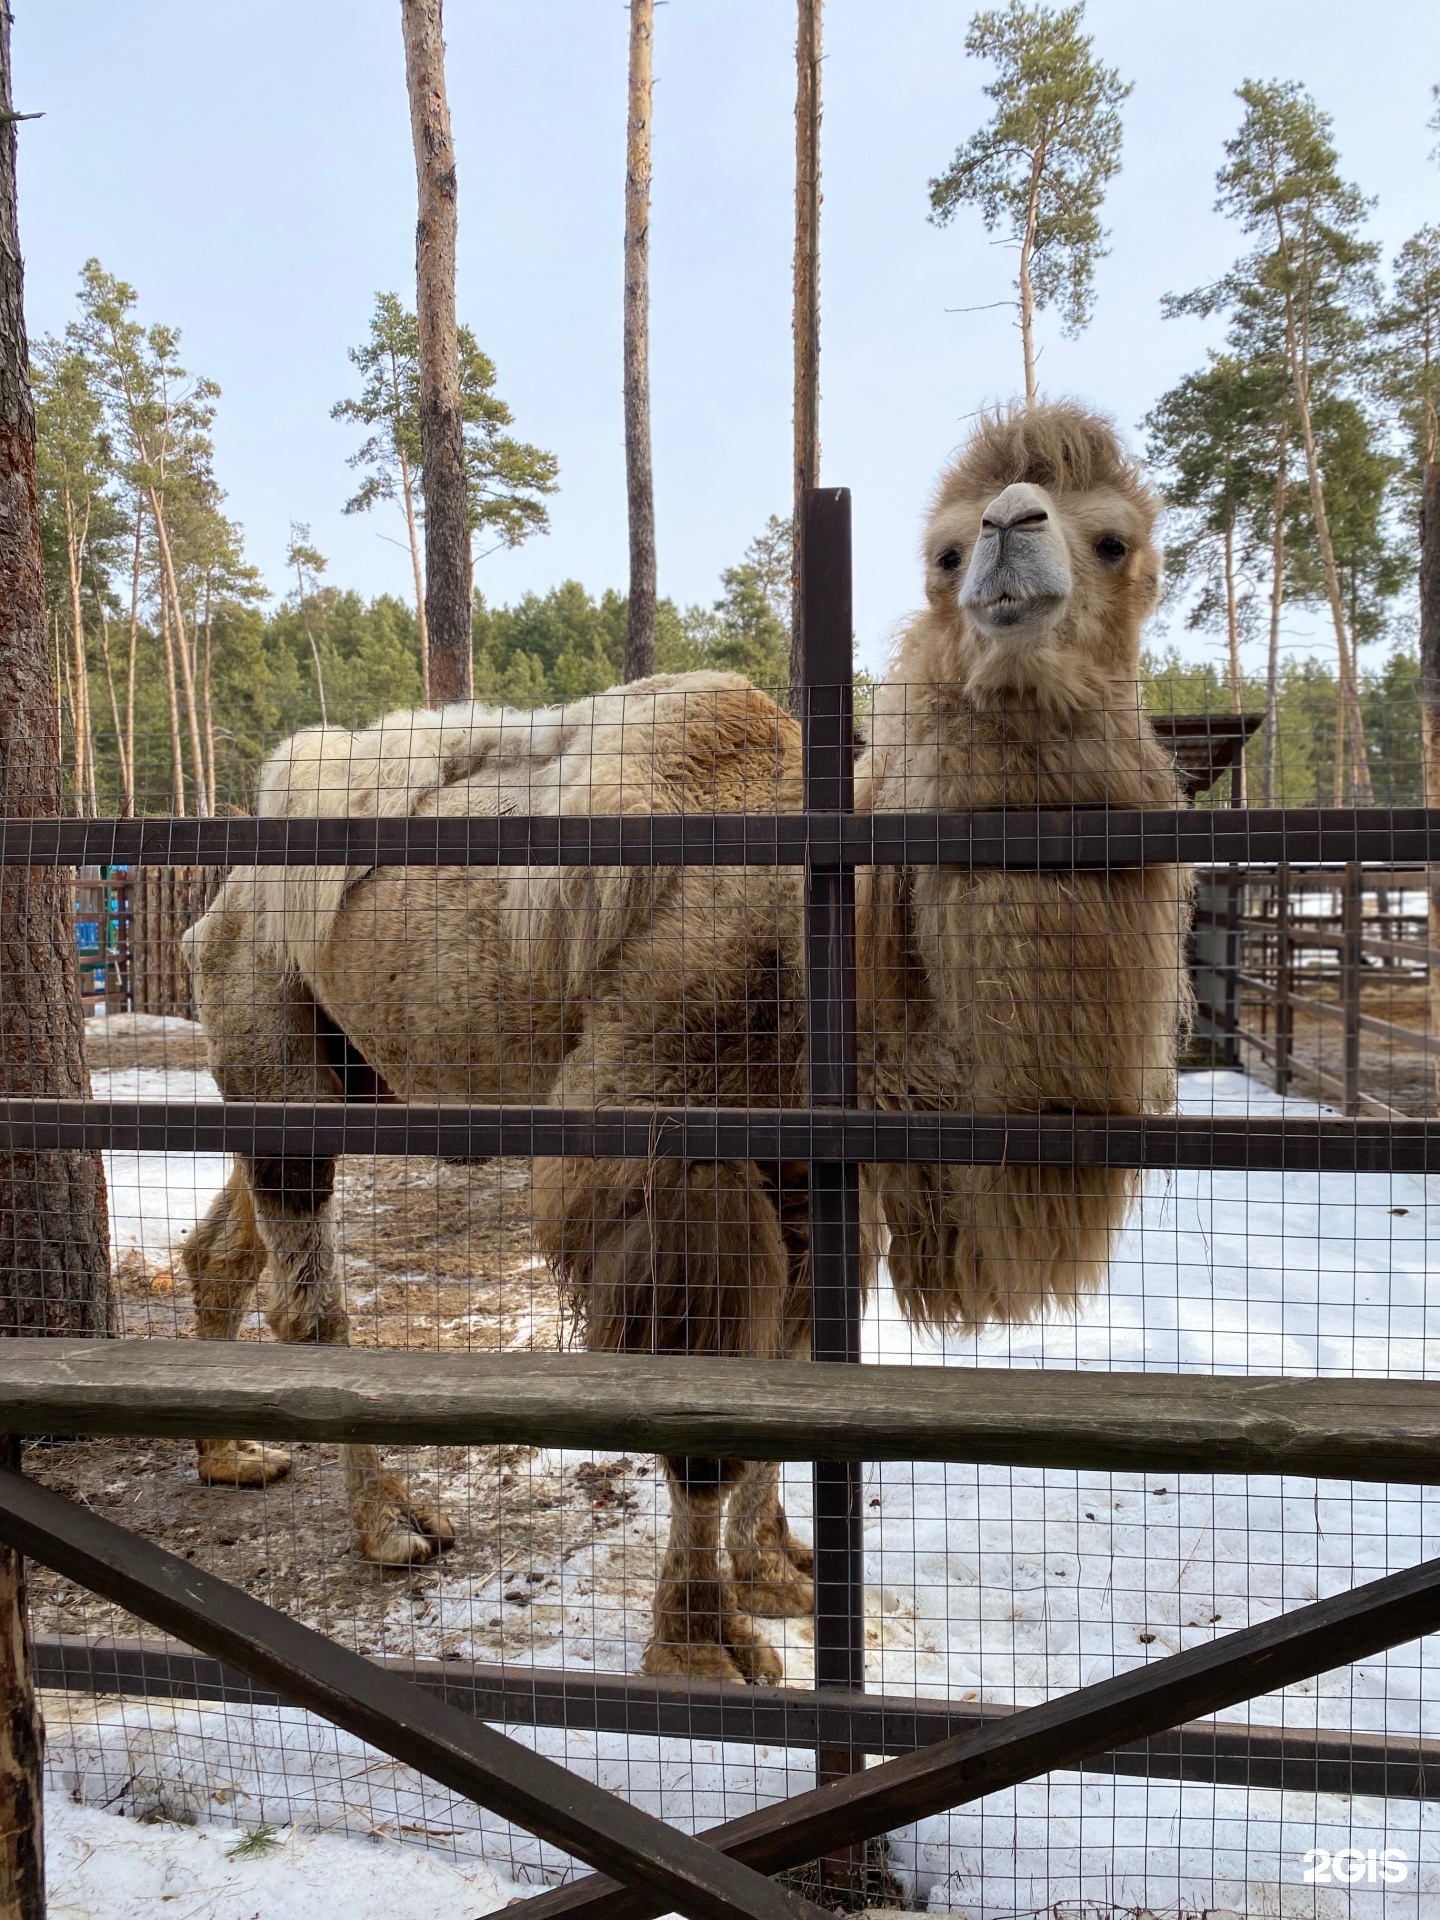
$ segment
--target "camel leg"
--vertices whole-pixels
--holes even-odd
[[[561,1272],[592,1349],[625,1352],[694,1352],[779,1357],[789,1342],[791,1269],[773,1198],[757,1168],[743,1163],[700,1164],[662,1161],[539,1162],[534,1190],[537,1241]],[[723,1581],[720,1554],[724,1499],[751,1471],[739,1461],[666,1461],[671,1501],[670,1537],[655,1602],[655,1630],[644,1657],[645,1672],[778,1680],[782,1663],[747,1618],[756,1583]],[[786,1614],[802,1596],[786,1580]],[[743,1540],[751,1525],[745,1517],[736,1538]]]
[[[264,1266],[265,1252],[257,1232],[249,1185],[242,1170],[237,1168],[181,1248],[180,1267],[192,1286],[198,1338],[235,1340],[243,1317],[252,1300]],[[282,1448],[249,1440],[201,1439],[196,1442],[198,1475],[206,1483],[242,1487],[263,1487],[285,1476],[291,1468],[290,1454]]]
[[[736,1605],[752,1615],[773,1618],[810,1616],[814,1611],[813,1552],[794,1538],[778,1496],[779,1464],[774,1462],[749,1462],[730,1492],[726,1514],[725,1543],[731,1564]]]
[[[349,1329],[334,1252],[329,1210],[335,1175],[334,1159],[238,1157],[232,1181],[191,1238],[182,1259],[197,1281],[197,1329],[203,1338],[232,1338],[249,1292],[268,1263],[270,1283],[266,1320],[279,1339],[348,1345]],[[184,946],[215,1077],[226,1100],[338,1100],[344,1088],[324,1054],[316,1005],[303,981],[256,939],[255,875],[233,874],[211,907],[185,938]],[[455,1538],[449,1521],[432,1507],[410,1501],[401,1480],[382,1471],[375,1448],[342,1448],[358,1551],[366,1558],[390,1566],[428,1560]],[[253,1442],[201,1442],[201,1471],[205,1478],[255,1485],[275,1476],[255,1468]]]
[[[348,1346],[350,1328],[336,1267],[329,1211],[335,1176],[335,1160],[265,1159],[248,1161],[257,1225],[268,1252],[272,1287],[266,1310],[267,1323],[281,1341]],[[384,1566],[424,1563],[455,1542],[454,1527],[439,1509],[411,1499],[401,1478],[383,1471],[376,1448],[356,1445],[341,1448],[357,1548],[363,1558]]]
[[[670,1494],[670,1524],[667,1548],[655,1594],[653,1633],[642,1660],[642,1671],[652,1676],[683,1675],[715,1681],[779,1683],[784,1668],[777,1654],[737,1607],[737,1589],[720,1579],[720,1524],[727,1494],[747,1471],[747,1462],[690,1457],[666,1458],[664,1462]]]

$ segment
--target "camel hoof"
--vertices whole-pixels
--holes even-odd
[[[383,1500],[367,1511],[356,1516],[357,1546],[362,1558],[378,1565],[399,1567],[426,1563],[455,1544],[455,1529],[446,1515],[437,1508],[396,1494]]]
[[[255,1488],[263,1488],[286,1476],[291,1471],[291,1456],[286,1450],[247,1440],[232,1441],[212,1440],[197,1442],[197,1469],[200,1479],[208,1484]]]
[[[653,1639],[646,1646],[641,1662],[641,1672],[651,1677],[679,1677],[743,1685],[747,1676],[723,1646],[713,1643],[691,1645],[675,1644]]]
[[[735,1564],[733,1581],[729,1590],[735,1605],[743,1612],[763,1618],[796,1618],[813,1616],[815,1602],[813,1580],[800,1574],[788,1554],[765,1554],[748,1563],[742,1561]]]
[[[773,1647],[741,1616],[727,1613],[720,1625],[721,1640],[701,1639],[687,1641],[679,1637],[684,1630],[684,1620],[676,1621],[673,1637],[652,1637],[642,1657],[641,1671],[652,1677],[683,1677],[716,1682],[778,1685],[784,1677],[783,1663]]]

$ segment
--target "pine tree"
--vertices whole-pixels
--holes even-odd
[[[405,515],[417,595],[422,672],[429,704],[428,641],[419,536],[424,514],[415,489],[423,471],[418,320],[393,293],[378,293],[367,342],[350,350],[350,359],[364,377],[360,394],[331,408],[331,417],[374,429],[348,462],[365,477],[345,507],[347,513],[365,512],[382,503],[400,503]],[[467,522],[470,535],[487,534],[500,546],[513,547],[549,527],[545,498],[556,491],[558,466],[554,456],[507,433],[514,415],[494,391],[497,371],[468,326],[458,327],[459,382],[467,492]]]
[[[1240,653],[1242,633],[1253,614],[1259,564],[1271,542],[1266,520],[1273,502],[1274,472],[1284,428],[1284,394],[1274,362],[1247,363],[1234,355],[1212,355],[1204,370],[1186,377],[1159,401],[1144,423],[1149,433],[1149,457],[1159,471],[1176,536],[1166,546],[1167,575],[1172,587],[1193,591],[1187,623],[1193,628],[1222,627],[1226,635],[1229,699],[1233,713],[1244,711],[1244,692]],[[1244,795],[1245,767],[1240,765],[1240,790]]]
[[[1337,801],[1343,797],[1342,768],[1348,764],[1354,798],[1363,805],[1372,799],[1353,645],[1335,553],[1315,411],[1317,398],[1344,390],[1377,298],[1373,267],[1377,249],[1360,234],[1370,203],[1340,175],[1328,117],[1297,84],[1246,82],[1237,92],[1246,109],[1239,131],[1226,145],[1227,162],[1217,177],[1219,208],[1260,239],[1260,249],[1244,266],[1243,277],[1279,308],[1284,354],[1305,471],[1323,583],[1335,635],[1340,696],[1347,739],[1337,762]]]
[[[965,41],[968,54],[993,61],[999,72],[984,91],[995,104],[994,116],[958,149],[948,170],[930,182],[931,220],[947,226],[963,206],[978,208],[988,232],[1002,231],[1019,252],[1016,288],[1027,404],[1037,396],[1034,320],[1036,313],[1057,304],[1066,334],[1078,334],[1091,316],[1095,267],[1106,251],[1100,213],[1106,188],[1119,168],[1123,132],[1119,109],[1133,87],[1095,59],[1092,39],[1083,32],[1084,3],[1056,10],[1011,0],[1008,8],[975,15]]]

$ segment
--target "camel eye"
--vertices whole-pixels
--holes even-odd
[[[960,549],[952,546],[945,549],[937,557],[936,563],[940,568],[948,573],[954,572],[960,567],[962,557]]]
[[[1124,542],[1114,535],[1106,535],[1096,542],[1095,551],[1103,561],[1113,564],[1124,558],[1127,552],[1127,548]]]

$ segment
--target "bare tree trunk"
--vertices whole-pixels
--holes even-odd
[[[165,662],[172,778],[172,805],[177,815],[183,816],[186,810],[184,765],[180,731],[179,704],[169,600],[162,577],[159,600],[162,637]]]
[[[296,563],[297,581],[297,607],[301,624],[311,652],[321,724],[328,727],[328,712],[320,652],[310,624],[306,608],[305,580],[301,563],[297,557]]]
[[[1425,803],[1428,808],[1440,808],[1440,462],[1429,462],[1425,468],[1422,498],[1420,556],[1420,654]],[[1432,948],[1440,947],[1440,867],[1430,867],[1429,943]],[[1429,1028],[1432,1035],[1440,1035],[1440,967],[1429,968]],[[1436,1063],[1436,1091],[1440,1101],[1440,1058]]]
[[[1347,739],[1342,742],[1337,728],[1336,804],[1343,798],[1343,753],[1348,748],[1352,771],[1352,803],[1362,805],[1373,805],[1373,787],[1369,772],[1364,729],[1339,580],[1310,405],[1306,348],[1301,339],[1292,294],[1285,294],[1287,359],[1306,464],[1307,479],[1324,580],[1337,644],[1338,693]],[[1289,266],[1289,244],[1281,215],[1277,212],[1277,229],[1283,261]]]
[[[1228,655],[1228,675],[1232,712],[1237,715],[1243,713],[1243,683],[1239,647],[1238,601],[1234,565],[1234,529],[1232,517],[1225,527],[1224,546],[1224,571],[1226,602]],[[1233,804],[1246,805],[1246,771],[1243,743],[1233,769]]]
[[[657,590],[657,576],[648,358],[648,252],[651,187],[653,0],[630,0],[630,29],[625,217],[623,383],[630,567],[625,668],[626,682],[648,677],[653,671]]]
[[[61,812],[60,767],[54,751],[56,695],[49,658],[35,473],[35,424],[29,384],[15,196],[15,135],[10,96],[9,13],[0,11],[0,813],[53,817]],[[93,1151],[30,1150],[0,1153],[0,1334],[104,1335],[112,1325],[106,1197],[100,1155]],[[0,868],[0,1096],[88,1098],[91,1089],[83,1061],[74,928],[68,876],[55,868]]]
[[[97,592],[97,608],[100,625],[102,658],[105,674],[108,701],[117,743],[117,762],[123,793],[125,785],[124,739],[111,651],[107,616],[103,600]],[[132,810],[127,804],[124,809],[127,816]]]
[[[794,364],[792,560],[792,629],[790,671],[791,710],[800,714],[804,677],[804,636],[801,585],[806,494],[819,484],[820,456],[819,421],[819,231],[821,200],[821,80],[823,0],[798,0],[797,40],[795,224],[792,327]]]
[[[426,620],[424,582],[418,527],[414,504],[413,483],[409,462],[403,451],[397,447],[415,588],[423,698],[427,706],[431,704],[428,625]]]
[[[67,486],[64,495],[66,548],[71,624],[71,650],[74,681],[73,748],[76,805],[79,812],[93,816],[96,811],[88,667],[85,649],[82,598],[83,568],[88,532],[89,508],[78,522],[75,504]]]
[[[1283,573],[1285,552],[1284,521],[1287,482],[1288,422],[1282,421],[1278,452],[1273,502],[1274,524],[1272,547],[1272,579],[1266,689],[1263,804],[1268,808],[1275,804],[1277,783],[1279,714],[1278,710],[1279,648],[1284,589]]]
[[[135,748],[135,709],[138,650],[138,620],[141,573],[143,518],[143,502],[137,501],[135,534],[132,571],[132,587],[128,631],[126,677],[126,723],[124,741],[124,811],[127,817],[134,815],[136,803]]]
[[[1032,160],[1030,186],[1025,227],[1022,237],[1018,274],[1019,304],[1026,401],[1027,406],[1035,405],[1038,395],[1034,333],[1035,300],[1032,273],[1032,262],[1038,224],[1040,188],[1047,150],[1042,142]]]
[[[206,811],[206,788],[193,659],[186,632],[182,602],[159,494],[151,487],[150,501],[162,566],[162,601],[167,585],[173,615],[183,691],[186,723],[193,764],[196,812],[202,816]]]
[[[213,609],[211,576],[207,573],[205,595],[200,688],[200,697],[206,759],[207,811],[213,817],[217,810],[217,781],[215,757],[215,737],[212,696],[212,625]]]
[[[400,0],[418,194],[416,259],[420,381],[421,480],[425,508],[426,604],[430,665],[430,698],[433,705],[471,698],[471,554],[459,371],[456,296],[457,189],[456,168],[445,83],[442,0]]]

